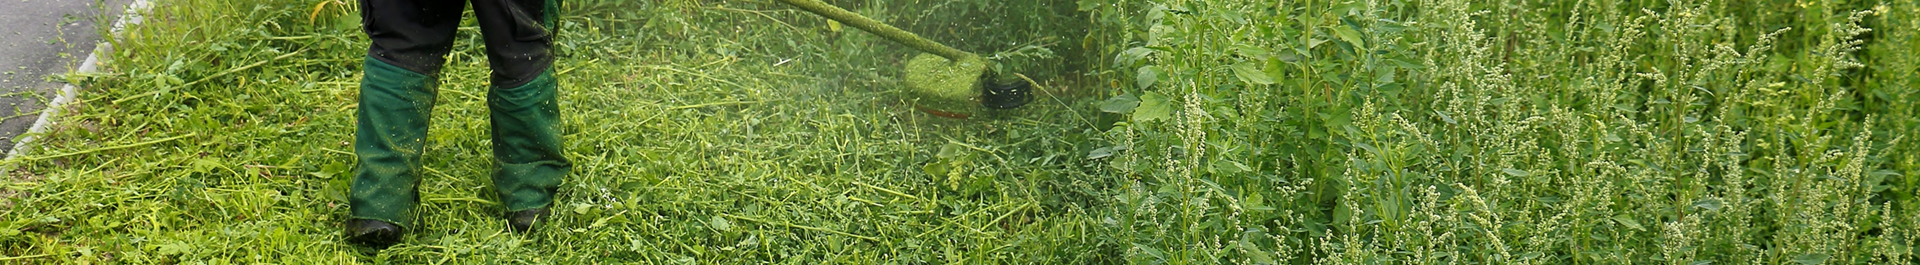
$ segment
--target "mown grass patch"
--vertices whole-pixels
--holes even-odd
[[[6,189],[22,193],[6,211],[0,253],[33,261],[160,263],[194,261],[336,263],[344,261],[593,263],[629,261],[737,263],[760,260],[796,262],[1092,262],[1106,259],[1092,214],[1107,183],[1096,181],[1081,150],[1092,127],[1073,110],[1074,98],[1050,98],[1018,111],[960,122],[921,114],[905,102],[899,71],[913,52],[774,3],[719,1],[569,1],[558,49],[567,147],[577,166],[555,208],[563,213],[542,233],[524,236],[505,233],[490,185],[484,102],[486,71],[477,28],[465,27],[443,74],[426,163],[418,228],[400,245],[375,253],[339,241],[352,162],[350,145],[359,63],[366,46],[351,8],[332,1],[256,1],[184,0],[159,2],[146,23],[128,30],[106,75],[91,78],[79,104],[29,157],[18,159]],[[1078,89],[1059,65],[1023,64],[1055,95]],[[878,3],[849,3],[846,7],[878,17],[906,17],[905,13],[963,6],[910,9]],[[1021,42],[1005,50],[1053,46]]]

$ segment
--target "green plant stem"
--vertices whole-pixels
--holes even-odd
[[[476,198],[458,197],[438,197],[436,198],[425,198],[426,201],[436,202],[457,201],[461,201],[472,202],[490,205],[498,205],[499,203],[493,201]]]
[[[35,160],[42,160],[91,153],[103,151],[128,148],[137,147],[159,143],[176,140],[197,135],[197,133],[188,133],[188,134],[166,138],[131,144],[118,146],[97,148],[76,152],[40,157],[36,157],[25,159],[30,161]]]
[[[679,106],[675,107],[668,108],[668,110],[677,110],[697,108],[714,106],[731,105],[760,103],[764,101],[729,101],[727,102],[716,102],[699,104]]]
[[[35,115],[38,115],[46,110],[43,109],[41,110],[34,111],[28,112],[24,112],[17,114],[4,117],[0,117],[0,120],[7,120],[19,117]]]
[[[1013,75],[1029,83],[1034,91],[1046,91],[1046,88],[1026,75],[1018,73],[1013,73]],[[1089,127],[1096,127],[1093,123],[1083,115],[1078,112],[1070,112],[1084,124]],[[1070,107],[1072,106],[1051,93],[1046,93],[1048,97],[1065,107]]]
[[[764,224],[785,226],[788,227],[840,235],[847,236],[874,242],[882,242],[879,239],[871,237],[858,235],[830,229],[800,225],[782,222],[774,222],[747,217],[728,214],[723,214],[720,215],[730,218],[751,221]]]
[[[113,104],[118,104],[126,101],[145,97],[171,91],[180,87],[189,87],[205,81],[220,77],[237,72],[261,66],[271,62],[286,58],[303,53],[306,49],[301,50],[281,55],[265,61],[258,62],[244,66],[231,69],[212,75],[178,86],[173,86],[163,89],[131,96],[112,101]]]
[[[4,261],[22,259],[34,258],[50,256],[52,254],[39,254],[35,255],[30,255],[10,257],[0,257],[0,261]]]
[[[868,184],[861,182],[857,182],[857,181],[852,183],[854,184],[873,189],[897,196],[898,196],[915,200],[921,200],[918,197],[889,189]]]
[[[339,154],[350,156],[355,156],[355,154],[351,152],[342,151],[328,148],[317,148],[321,150]]]
[[[704,74],[682,70],[668,66],[649,65],[644,67],[651,69],[666,70],[684,74],[692,75],[698,77],[738,87],[747,88],[745,86],[729,81]]]

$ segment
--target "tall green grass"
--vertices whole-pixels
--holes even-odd
[[[1128,150],[1111,158],[1108,174],[1134,178],[1107,214],[1119,220],[1105,231],[1127,243],[1126,259],[1133,263],[1375,263],[1608,264],[1909,264],[1916,260],[1911,246],[1920,235],[1914,180],[1915,92],[1914,2],[1580,1],[1085,1],[1080,6],[1102,19],[1098,38],[1108,40],[1114,79],[1134,81],[1102,106],[1130,118],[1106,131],[1110,150]]]

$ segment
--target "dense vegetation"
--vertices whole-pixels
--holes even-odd
[[[1917,106],[1915,61],[1920,55],[1914,1],[1493,1],[1481,3],[1462,1],[1084,1],[1080,3],[1108,27],[1106,54],[1117,54],[1111,79],[1135,78],[1126,94],[1103,103],[1102,110],[1129,113],[1130,120],[1105,132],[1112,149],[1128,149],[1112,158],[1105,175],[1130,178],[1105,216],[1118,220],[1108,235],[1126,243],[1129,262],[1187,261],[1363,263],[1634,264],[1907,264],[1915,261],[1911,247],[1920,236],[1920,210],[1915,204]]]
[[[487,72],[476,28],[466,27],[444,74],[429,147],[419,229],[398,246],[376,251],[338,242],[350,170],[351,114],[365,44],[351,0],[162,0],[145,21],[120,35],[104,73],[61,76],[90,87],[27,156],[7,159],[0,197],[0,263],[337,263],[351,261],[425,263],[949,263],[1624,264],[1912,264],[1920,231],[1920,138],[1920,16],[1915,1],[1370,1],[1084,0],[1072,1],[828,1],[996,60],[999,72],[1028,75],[1042,86],[1031,107],[961,121],[916,112],[902,91],[899,70],[915,52],[770,1],[567,1],[559,65],[570,153],[577,165],[556,207],[564,212],[547,232],[522,236],[504,232],[489,184],[484,92]]]

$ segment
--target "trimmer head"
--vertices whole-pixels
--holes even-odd
[[[913,97],[916,108],[929,113],[944,117],[964,119],[976,112],[980,101],[980,81],[989,66],[987,62],[977,57],[969,57],[958,60],[952,60],[936,55],[922,53],[909,60],[905,72],[907,85]]]
[[[987,71],[989,63],[977,57],[969,57],[956,61],[932,54],[919,54],[908,62],[906,72],[906,81],[914,100],[915,107],[923,112],[947,118],[965,119],[978,112],[982,111],[981,107],[996,109],[1011,109],[1023,106],[1029,101],[1031,86],[1023,81],[1012,84],[988,84],[982,81],[990,78]]]

